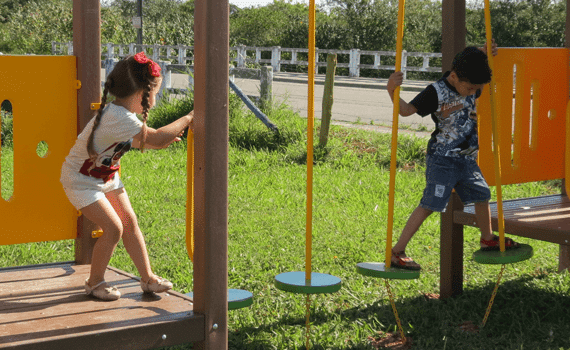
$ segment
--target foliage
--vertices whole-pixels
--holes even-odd
[[[566,8],[566,3],[562,1],[536,0],[514,1],[502,0],[491,2],[491,14],[493,35],[500,46],[507,47],[560,47],[564,45],[564,39]],[[480,5],[468,9],[466,14],[467,22],[467,36],[469,44],[480,45],[485,42],[485,24],[484,13]]]
[[[41,54],[47,54],[51,52],[51,41],[67,42],[72,40],[73,19],[71,6],[72,0],[44,0],[42,1],[29,1],[23,5],[19,4],[14,6],[8,16],[8,20],[5,24],[0,24],[0,51],[16,54],[24,54],[28,53]]]
[[[0,4],[0,52],[16,54],[51,54],[51,41],[66,42],[72,41],[73,21],[72,0],[34,0],[22,1],[10,0]],[[193,1],[183,2],[179,0],[144,0],[144,44],[181,45],[193,45],[194,34],[193,29]],[[136,32],[131,23],[131,19],[135,14],[135,2],[126,0],[116,0],[101,7],[101,42],[124,43],[136,42]]]
[[[11,113],[2,110],[0,111],[1,129],[0,139],[2,145],[11,145],[13,140],[13,118]]]
[[[174,121],[187,114],[194,109],[194,97],[192,92],[187,92],[185,95],[176,97],[166,94],[160,99],[156,106],[149,111],[149,117],[147,122],[148,126],[157,129]]]
[[[185,45],[192,46],[194,42],[193,22],[194,5],[194,1],[168,0],[144,0],[143,5],[143,44],[149,44],[172,45]],[[113,0],[102,12],[102,18],[104,22],[108,22],[106,35],[102,35],[102,42],[125,43],[136,42],[136,31],[131,24],[130,20],[136,13],[136,3],[128,0]],[[120,36],[126,36],[131,39],[124,39]],[[123,33],[114,33],[118,31]]]

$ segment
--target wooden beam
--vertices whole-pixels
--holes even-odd
[[[101,99],[100,75],[101,59],[100,13],[100,0],[73,0],[73,52],[77,59],[77,79],[81,81],[81,87],[78,91],[78,107],[77,111],[78,125],[78,135],[95,113],[91,109],[91,103],[100,103]],[[93,223],[82,216],[78,218],[77,237],[75,243],[75,260],[77,264],[91,264],[92,252],[96,239],[91,238],[91,232],[99,228]]]
[[[463,290],[463,251],[464,240],[463,225],[454,223],[454,211],[459,210],[463,210],[464,206],[456,192],[452,192],[450,199],[445,212],[441,213],[440,234],[440,298],[447,298],[462,294]]]
[[[227,188],[228,154],[229,145],[228,141],[229,47],[229,0],[196,0],[194,29],[195,33],[195,100],[194,143],[195,155],[194,159],[195,199],[194,231],[195,235],[194,252],[194,312],[205,315],[205,340],[196,344],[197,349],[228,349],[228,339],[227,314],[228,309],[227,294],[227,221],[228,197]]]
[[[453,59],[455,55],[465,48],[466,25],[465,24],[465,8],[466,4],[465,0],[442,0],[442,71],[445,72],[451,69]]]

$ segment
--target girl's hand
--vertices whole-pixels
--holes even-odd
[[[189,129],[193,131],[193,126],[194,112],[193,110],[190,112],[185,116],[188,120],[188,125]]]

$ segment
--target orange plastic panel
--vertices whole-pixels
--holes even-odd
[[[9,100],[13,108],[14,171],[14,193],[8,202],[0,197],[0,244],[4,245],[20,243],[72,239],[76,237],[76,211],[67,199],[59,180],[62,165],[77,136],[77,88],[76,58],[72,56],[0,56],[0,100]],[[37,155],[36,148],[42,140],[48,144],[49,149],[44,158]]]
[[[495,65],[494,71],[496,82],[499,126],[500,130],[501,174],[502,185],[564,178],[565,152],[566,106],[569,98],[569,50],[565,48],[501,48],[494,61]],[[495,185],[494,164],[492,149],[492,128],[490,108],[489,86],[487,85],[479,99],[478,107],[479,133],[479,163],[488,185]]]

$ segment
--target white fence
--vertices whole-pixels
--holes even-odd
[[[230,61],[235,62],[237,68],[246,68],[248,63],[263,65],[268,64],[272,66],[274,72],[281,72],[281,65],[308,66],[308,48],[254,47],[241,45],[234,47],[230,47]],[[392,71],[396,70],[394,65],[395,51],[366,51],[358,49],[344,50],[336,50],[316,49],[316,63],[315,68],[318,73],[318,67],[326,66],[326,58],[320,61],[319,56],[323,57],[329,53],[337,53],[338,57],[337,68],[348,68],[349,77],[359,77],[361,69],[383,70]],[[180,65],[193,65],[194,58],[193,53],[193,46],[141,45],[149,57],[156,61],[163,60]],[[421,72],[436,72],[441,73],[441,53],[404,52],[402,59],[402,70],[405,74],[410,71]],[[113,59],[135,54],[138,46],[134,44],[113,44],[109,43],[102,45],[102,59]],[[52,55],[72,54],[73,47],[71,42],[67,43],[52,42]],[[372,64],[362,64],[363,58]]]

